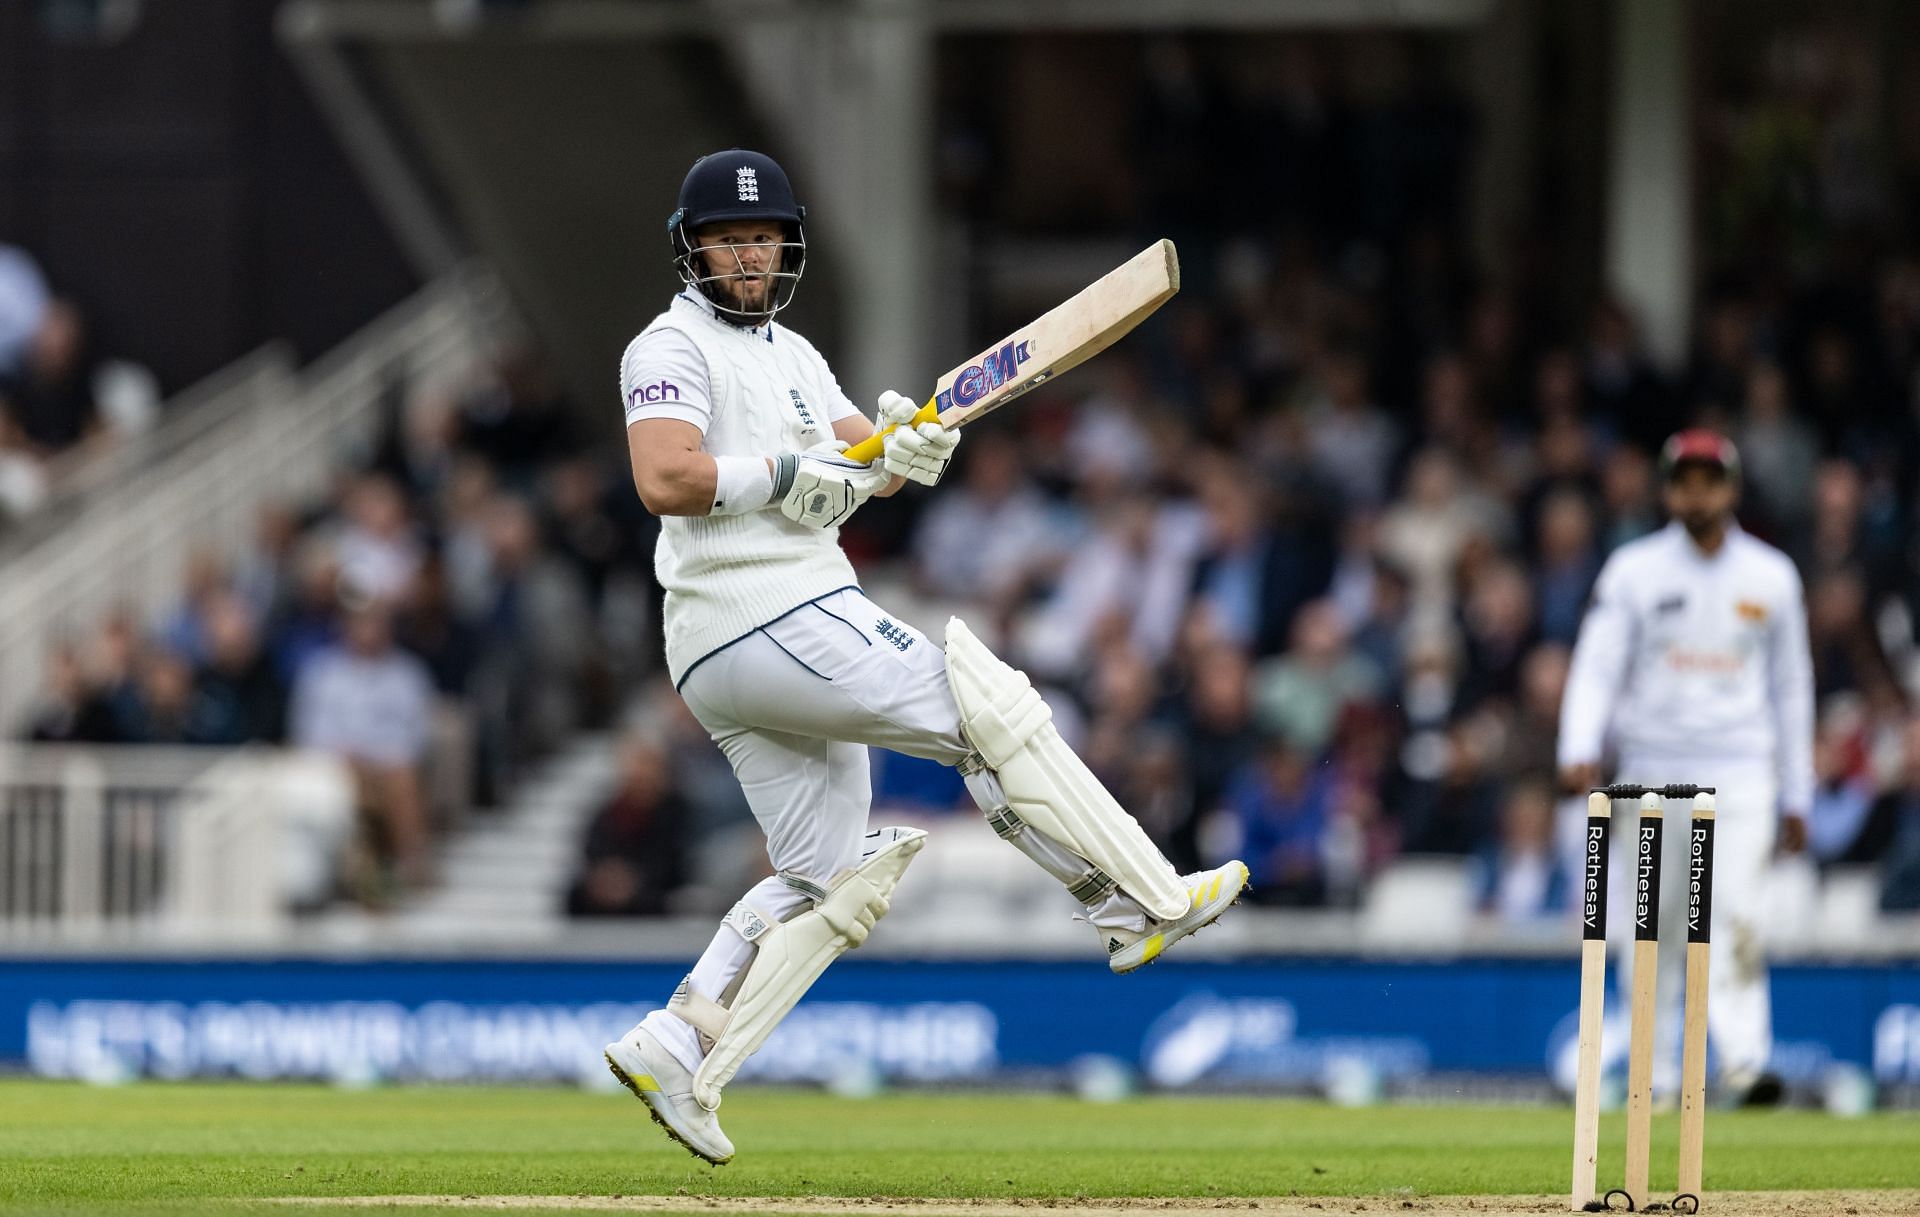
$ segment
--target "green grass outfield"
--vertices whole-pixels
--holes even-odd
[[[208,1203],[209,1198],[334,1197],[379,1195],[698,1196],[875,1196],[934,1198],[1341,1196],[1557,1193],[1568,1184],[1571,1116],[1568,1109],[1415,1106],[1351,1109],[1264,1099],[1143,1098],[1105,1105],[1034,1095],[910,1093],[863,1100],[742,1088],[729,1097],[723,1114],[740,1156],[725,1169],[706,1168],[666,1140],[627,1093],[492,1088],[344,1090],[294,1086],[145,1084],[116,1088],[0,1081],[0,1208],[8,1212],[186,1211],[332,1213],[335,1207]],[[1806,1112],[1713,1112],[1708,1123],[1707,1187],[1714,1189],[1920,1188],[1920,1115],[1880,1115],[1848,1121]],[[1674,1121],[1656,1122],[1655,1188],[1672,1186]],[[1607,1117],[1601,1176],[1618,1175],[1620,1118]]]

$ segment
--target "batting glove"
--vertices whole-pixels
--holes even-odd
[[[899,393],[888,391],[880,397],[878,405],[879,422],[882,427],[890,425],[897,428],[885,437],[881,464],[887,473],[932,487],[940,480],[960,439],[959,431],[946,428],[935,422],[911,423],[921,407],[913,400]]]
[[[886,470],[848,460],[838,455],[849,446],[842,441],[828,441],[800,453],[785,453],[775,460],[774,496],[779,499],[782,514],[807,527],[823,529],[839,526],[866,500],[889,483],[890,477]]]

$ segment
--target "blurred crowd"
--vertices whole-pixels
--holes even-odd
[[[1497,278],[1477,271],[1461,214],[1474,139],[1473,109],[1436,63],[1401,44],[1330,55],[1282,54],[1270,73],[1235,72],[1232,48],[1174,41],[1147,46],[1129,164],[1145,167],[1113,207],[1136,240],[1178,235],[1187,290],[1130,343],[970,435],[947,486],[866,509],[847,531],[910,565],[919,591],[989,618],[1012,657],[1048,683],[1085,756],[1185,868],[1246,856],[1261,901],[1350,906],[1384,865],[1409,852],[1470,857],[1482,911],[1504,920],[1563,916],[1573,891],[1552,762],[1568,659],[1596,574],[1612,549],[1663,524],[1653,452],[1682,426],[1712,426],[1735,438],[1747,462],[1743,525],[1794,557],[1806,582],[1820,711],[1820,797],[1811,809],[1814,862],[1878,866],[1884,908],[1920,908],[1920,721],[1913,718],[1920,536],[1920,264],[1889,206],[1892,173],[1855,158],[1858,110],[1776,92],[1767,80],[1717,102],[1704,182],[1703,247],[1728,251],[1703,274],[1683,365],[1660,368],[1621,301],[1568,293],[1590,253],[1548,219],[1517,225],[1507,269]],[[1788,110],[1805,117],[1809,154],[1773,158],[1750,139]],[[989,117],[950,123],[957,145],[995,146]],[[1791,200],[1793,243],[1768,239],[1782,219],[1755,198]]]
[[[24,248],[0,242],[0,526],[41,506],[58,478],[59,458],[76,450],[104,448],[115,434],[135,433],[149,426],[159,408],[159,389],[150,371],[99,349],[81,306],[49,283],[38,262]]]
[[[433,840],[472,808],[496,804],[525,765],[577,730],[606,724],[641,673],[658,665],[654,593],[646,567],[653,529],[618,465],[592,445],[532,357],[508,351],[451,387],[411,386],[396,394],[384,440],[364,461],[342,470],[324,502],[271,504],[261,511],[250,546],[230,563],[204,553],[192,561],[181,602],[153,622],[123,612],[83,630],[48,659],[48,685],[24,731],[33,740],[188,745],[290,744],[338,755],[353,771],[362,828],[340,864],[340,894],[376,904],[432,877]]]
[[[1919,520],[1920,265],[1891,260],[1874,281],[1867,328],[1820,321],[1818,297],[1719,293],[1701,307],[1695,356],[1679,375],[1663,375],[1644,357],[1629,313],[1603,301],[1571,332],[1545,328],[1529,300],[1494,286],[1472,292],[1415,363],[1405,398],[1386,394],[1376,361],[1384,333],[1412,325],[1397,309],[1423,294],[1370,293],[1303,251],[1235,241],[1218,247],[1218,276],[1243,290],[1177,306],[1160,329],[969,433],[948,480],[932,493],[869,503],[842,532],[875,592],[921,606],[924,624],[957,610],[1045,685],[1065,734],[1185,870],[1244,855],[1257,875],[1254,899],[1295,906],[1353,906],[1382,867],[1408,853],[1467,857],[1483,912],[1508,922],[1565,916],[1574,892],[1553,754],[1568,661],[1595,576],[1613,548],[1663,525],[1653,451],[1669,431],[1697,423],[1724,428],[1746,456],[1743,525],[1793,554],[1806,579],[1820,710],[1820,797],[1810,811],[1814,862],[1879,866],[1885,908],[1920,908],[1920,718],[1912,714],[1920,592]],[[653,760],[601,814],[573,907],[592,912],[592,874],[607,881],[606,911],[647,911],[680,876],[682,799]],[[933,814],[972,807],[950,770],[877,753],[876,802]],[[717,782],[703,796],[707,816],[736,793]]]
[[[1795,383],[1745,327],[1729,377],[1731,401],[1697,392],[1708,371],[1665,379],[1643,361],[1618,309],[1602,307],[1586,340],[1504,353],[1443,346],[1423,361],[1416,400],[1389,406],[1374,391],[1363,348],[1306,327],[1287,337],[1301,363],[1232,373],[1226,400],[1196,401],[1178,387],[1204,368],[1119,359],[1106,387],[1079,401],[1057,395],[969,435],[951,482],[927,499],[903,552],[921,592],[986,616],[1017,660],[1050,685],[1087,759],[1187,868],[1243,852],[1261,878],[1255,898],[1296,905],[1352,904],[1379,867],[1406,852],[1478,857],[1486,909],[1512,917],[1564,911],[1573,888],[1555,842],[1554,742],[1569,657],[1593,581],[1610,550],[1662,524],[1649,433],[1636,434],[1608,387],[1635,382],[1661,428],[1701,420],[1726,427],[1750,455],[1744,524],[1794,554],[1806,575],[1821,715],[1822,802],[1810,810],[1819,860],[1888,863],[1890,904],[1917,899],[1910,871],[1920,851],[1920,722],[1909,729],[1918,583],[1903,537],[1913,529],[1912,438],[1881,435],[1845,456],[1871,415],[1828,421],[1830,440],[1795,408]],[[1245,321],[1213,309],[1179,319],[1213,377],[1247,358]],[[1496,295],[1475,303],[1489,333],[1512,326],[1521,307]],[[1526,386],[1511,414],[1491,409],[1486,385],[1510,378]]]

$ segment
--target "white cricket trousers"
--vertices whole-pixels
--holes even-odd
[[[1629,756],[1618,767],[1618,781],[1649,785],[1685,782],[1716,787],[1709,983],[1709,1037],[1716,1076],[1746,1084],[1768,1064],[1773,1046],[1769,982],[1760,931],[1777,828],[1777,779],[1770,765],[1761,761]],[[1659,965],[1654,1083],[1658,1094],[1677,1094],[1680,1080],[1685,966],[1685,926],[1689,800],[1673,800],[1663,806]],[[1630,998],[1632,973],[1632,890],[1639,801],[1616,801],[1609,888],[1609,932],[1618,952],[1620,992]]]
[[[680,695],[729,759],[767,840],[767,856],[775,868],[823,884],[858,861],[874,791],[866,757],[868,745],[957,766],[971,751],[960,735],[960,714],[947,681],[946,655],[917,630],[882,610],[855,587],[807,603],[699,661],[681,682]],[[753,957],[753,947],[723,925],[686,980],[701,996],[720,1001]],[[655,1010],[645,1024],[690,1070],[698,1067],[702,1051],[691,1027],[665,1010]],[[757,883],[745,896],[753,906],[782,920],[801,910],[807,899],[774,875]]]

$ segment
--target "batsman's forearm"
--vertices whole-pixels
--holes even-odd
[[[635,462],[633,473],[636,490],[648,511],[657,516],[697,516],[710,514],[717,482],[717,466],[713,458],[704,452],[661,453],[644,462]]]
[[[661,456],[633,469],[635,484],[644,505],[655,516],[705,516],[716,513],[716,498],[721,496],[722,471],[719,462],[712,456],[703,452],[692,451]],[[771,458],[751,458],[758,460],[769,480],[774,476],[775,464]],[[758,505],[765,506],[764,498]]]

